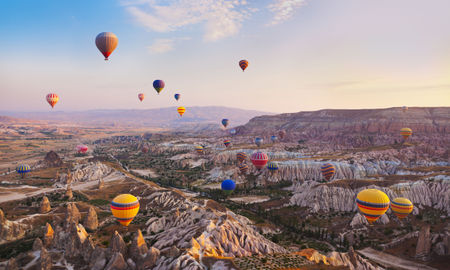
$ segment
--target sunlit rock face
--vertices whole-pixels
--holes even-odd
[[[120,173],[115,171],[110,167],[102,163],[98,162],[90,162],[88,163],[76,164],[72,170],[69,174],[61,174],[57,180],[59,182],[64,184],[68,184],[80,182],[94,181],[98,181],[104,178],[113,173]]]

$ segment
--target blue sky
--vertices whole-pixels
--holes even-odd
[[[425,1],[421,0],[253,0],[171,0],[167,1],[149,0],[68,1],[52,0],[3,0],[0,4],[0,110],[27,111],[45,111],[50,109],[44,96],[52,91],[61,97],[54,110],[112,109],[117,108],[143,109],[182,105],[186,107],[218,105],[276,112],[290,112],[328,108],[373,108],[397,106],[450,106],[450,21],[449,17],[450,1],[444,0]],[[119,37],[119,44],[107,63],[94,45],[95,36],[102,31],[114,32]],[[153,79],[163,79],[167,86],[158,97],[152,87]],[[251,63],[245,73],[239,69],[238,60],[246,58]],[[139,102],[137,96],[140,91],[147,95],[143,103]],[[181,93],[181,101],[175,102],[173,93]]]

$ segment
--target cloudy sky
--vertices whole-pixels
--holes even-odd
[[[117,109],[143,109],[183,105],[187,107],[217,105],[275,112],[291,112],[329,108],[375,108],[397,106],[450,106],[450,0],[186,0],[86,0],[70,1],[48,0],[2,0],[0,6],[0,111],[46,111],[51,109],[45,101],[45,95],[50,92],[58,93],[60,99],[54,110]],[[119,37],[119,46],[106,63],[95,46],[94,40],[97,34],[104,31],[113,32]],[[153,79],[163,79],[167,86],[158,97],[152,86]],[[237,62],[247,58],[250,64],[245,73],[240,70]],[[141,104],[136,96],[140,92],[146,93],[146,99]],[[173,93],[181,93],[181,100],[177,103],[173,97]]]

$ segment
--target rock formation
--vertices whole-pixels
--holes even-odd
[[[51,211],[51,206],[49,200],[47,196],[43,196],[40,206],[40,213],[47,213]]]
[[[83,224],[85,228],[89,231],[93,231],[97,230],[98,226],[98,221],[97,214],[94,208],[95,207],[90,206],[87,214],[84,219]]]
[[[98,181],[98,185],[97,186],[98,190],[99,190],[103,189],[104,185],[104,183],[103,179],[99,179]]]
[[[108,248],[111,253],[115,253],[118,252],[122,254],[122,255],[126,255],[127,253],[127,247],[121,235],[120,235],[116,230],[111,238],[110,243],[110,244]]]
[[[73,194],[72,189],[70,185],[68,185],[65,193],[65,197],[69,200],[73,199]]]
[[[42,240],[40,238],[36,238],[33,243],[32,250],[35,251],[40,251],[44,245],[43,244]]]
[[[123,255],[119,252],[115,252],[112,256],[111,260],[109,262],[105,268],[105,270],[126,270],[128,266],[124,259]]]
[[[81,220],[81,215],[75,203],[68,203],[67,205],[65,217],[65,224],[70,226],[71,223],[79,224],[77,223]]]
[[[40,252],[39,265],[39,269],[42,270],[51,270],[52,268],[52,261],[51,256],[45,247],[42,247]]]
[[[62,160],[56,152],[52,151],[51,151],[47,153],[43,161],[44,166],[49,167],[60,167],[63,165],[63,161]]]
[[[54,231],[52,227],[49,223],[46,223],[46,226],[44,234],[44,246],[48,248],[52,246],[54,237]]]
[[[129,250],[129,254],[132,259],[136,262],[143,256],[148,252],[148,248],[144,238],[143,237],[141,230],[138,230],[134,237],[131,245]]]
[[[14,221],[11,221],[6,218],[1,208],[0,210],[0,244],[10,241],[11,241],[23,238],[29,228],[29,226],[25,224]]]
[[[12,259],[9,259],[5,270],[19,270],[19,268],[17,262],[15,258],[10,258]]]
[[[431,244],[430,229],[430,225],[424,225],[421,229],[419,233],[419,235],[416,247],[416,258],[423,261],[428,261],[430,258]]]

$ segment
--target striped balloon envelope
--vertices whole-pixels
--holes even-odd
[[[246,71],[244,70],[248,67],[248,63],[249,64],[247,60],[240,60],[239,63],[239,65],[243,72],[244,71]]]
[[[53,93],[49,93],[46,97],[47,102],[48,102],[51,106],[53,109],[55,105],[59,100],[59,96],[57,94]]]
[[[21,165],[19,165],[16,169],[17,173],[19,173],[22,177],[23,179],[27,173],[31,171],[31,169],[29,165],[23,164]]]
[[[224,140],[223,142],[226,147],[229,147],[231,145],[231,141],[229,140]]]
[[[181,118],[182,116],[185,112],[186,111],[185,107],[178,107],[177,110],[180,116]]]
[[[409,128],[403,128],[400,130],[400,134],[405,140],[412,135],[412,130]]]
[[[240,161],[240,163],[246,160],[248,156],[247,155],[245,152],[238,152],[236,155],[236,157],[239,163]]]
[[[402,219],[409,215],[413,210],[414,207],[412,203],[409,199],[400,197],[398,197],[391,201],[391,208],[395,215],[400,219]]]
[[[108,58],[111,54],[116,48],[118,44],[118,39],[116,35],[110,32],[103,32],[99,34],[98,34],[95,40],[96,45],[99,50],[103,55],[105,57],[105,61],[109,59]]]
[[[279,168],[277,163],[275,162],[269,162],[267,166],[267,169],[273,172],[277,171]]]
[[[252,154],[250,158],[254,166],[259,170],[263,168],[267,163],[269,159],[267,155],[268,154],[266,154],[262,152],[257,152],[253,154]]]
[[[248,172],[249,168],[247,164],[245,163],[240,163],[238,166],[239,170],[241,174],[246,174]]]
[[[335,172],[335,168],[332,164],[328,163],[321,165],[321,172],[326,181],[330,181],[330,179],[334,176]]]
[[[360,211],[366,218],[371,225],[375,221],[382,215],[386,212],[390,205],[390,201],[387,195],[383,192],[379,190],[375,189],[366,189],[359,192],[356,199],[356,203]]]
[[[196,146],[195,149],[198,154],[202,154],[204,149],[202,146]]]
[[[128,226],[137,214],[139,210],[139,203],[138,199],[134,196],[130,194],[120,194],[114,198],[110,205],[112,213],[120,223],[124,226]]]

